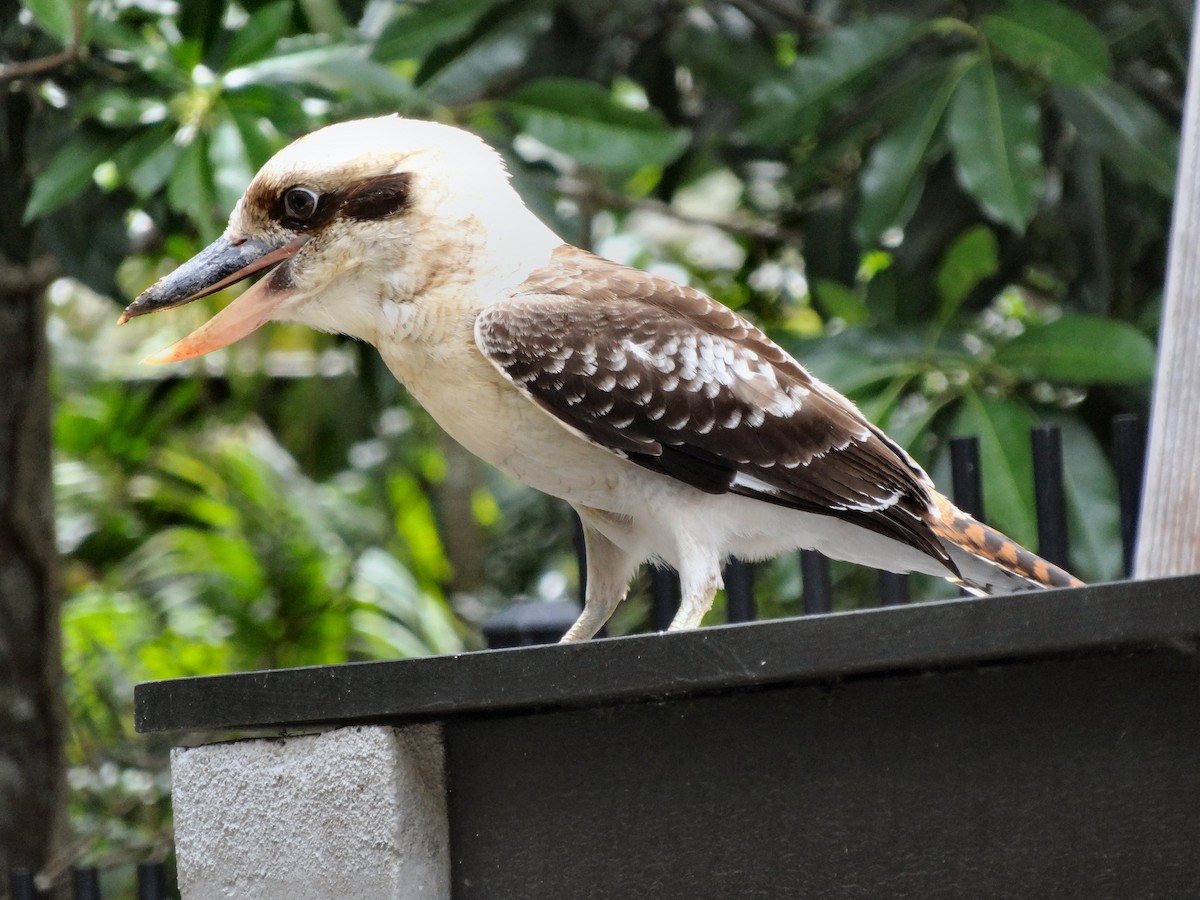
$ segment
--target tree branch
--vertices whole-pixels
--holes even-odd
[[[80,57],[83,40],[86,11],[84,2],[72,3],[72,34],[70,42],[64,49],[51,55],[23,61],[0,64],[0,83],[39,75],[66,66]]]
[[[734,235],[761,241],[798,246],[803,244],[803,233],[773,221],[741,215],[723,219],[695,216],[680,211],[670,204],[653,198],[634,198],[582,178],[566,176],[559,180],[557,187],[563,195],[575,199],[587,207],[619,209],[625,211],[646,211],[669,217],[688,224],[715,227]],[[823,205],[823,201],[807,205],[812,207]]]
[[[26,78],[44,73],[66,65],[78,58],[78,47],[72,46],[52,55],[24,61],[0,64],[0,82]]]

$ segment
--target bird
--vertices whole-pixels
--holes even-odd
[[[489,464],[575,508],[582,523],[587,561],[584,608],[562,641],[591,639],[609,619],[641,564],[669,565],[679,573],[681,601],[668,632],[696,628],[713,603],[726,558],[761,559],[800,548],[890,571],[937,574],[976,594],[1078,586],[1081,581],[955,507],[911,456],[834,389],[820,381],[750,321],[695,288],[599,257],[565,242],[524,204],[498,151],[472,132],[445,124],[391,115],[330,124],[283,147],[258,172],[234,208],[223,236],[136,297],[119,321],[179,306],[262,272],[262,278],[196,330],[146,361],[173,363],[228,346],[270,321],[296,322],[374,344],[390,371],[451,437]]]

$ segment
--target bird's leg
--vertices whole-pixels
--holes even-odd
[[[587,581],[584,609],[576,621],[561,639],[563,643],[589,640],[605,624],[627,592],[629,580],[638,561],[599,532],[587,524],[585,519],[584,529]]]
[[[683,558],[680,565],[681,599],[680,606],[667,631],[678,631],[692,629],[698,627],[705,614],[711,609],[717,590],[723,586],[720,570],[715,557],[709,554],[697,554]]]

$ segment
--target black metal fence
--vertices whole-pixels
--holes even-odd
[[[1032,431],[1032,443],[1039,554],[1060,565],[1068,564],[1069,552],[1061,433],[1054,425],[1040,425]],[[1131,574],[1143,477],[1146,428],[1144,421],[1134,414],[1115,417],[1112,427],[1112,445],[1118,495],[1124,573]],[[576,617],[578,609],[572,602],[517,604],[483,626],[490,647],[502,647],[549,643],[557,640]],[[985,522],[978,439],[962,436],[950,442],[952,496],[958,507]],[[818,552],[800,551],[799,558],[803,612],[807,615],[830,612],[834,603],[830,562]],[[734,558],[725,568],[726,611],[730,622],[744,622],[756,619],[753,565]],[[651,624],[658,631],[666,628],[679,605],[679,583],[675,572],[655,568],[650,572]],[[163,863],[142,863],[136,867],[137,900],[163,900],[167,895]],[[876,596],[881,607],[909,603],[908,577],[880,571]],[[102,900],[100,872],[91,866],[72,869],[73,900]],[[8,887],[10,900],[34,900],[39,897],[32,871],[17,869],[10,872]],[[576,541],[581,574],[585,570],[582,539]]]
[[[1069,569],[1069,544],[1061,430],[1055,425],[1038,425],[1031,432],[1039,556]],[[1144,470],[1146,424],[1140,416],[1125,413],[1112,419],[1113,460],[1117,482],[1124,575],[1131,575]],[[491,648],[529,645],[556,641],[572,623],[579,610],[571,603],[546,603],[519,604],[518,609],[538,610],[523,617],[537,626],[522,627],[523,613],[509,610],[484,625],[484,633]],[[957,507],[986,523],[978,438],[958,437],[949,441],[952,497]],[[816,551],[799,551],[802,608],[805,615],[829,613],[833,607],[833,584],[829,560]],[[752,621],[757,617],[753,564],[732,558],[724,570],[727,618],[730,623]],[[680,597],[678,575],[670,570],[654,568],[650,572],[651,626],[656,630],[665,630],[678,608]],[[901,605],[910,601],[908,577],[880,571],[876,588],[879,606]],[[583,596],[585,563],[581,529],[577,527],[576,549],[579,563],[581,600]]]
[[[139,863],[136,870],[136,900],[163,900],[167,897],[165,868],[163,862]],[[102,900],[100,873],[96,867],[76,867],[71,870],[72,900]],[[8,897],[12,900],[36,900],[44,895],[37,889],[34,873],[26,869],[15,869],[9,874]]]

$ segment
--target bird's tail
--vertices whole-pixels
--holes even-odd
[[[941,494],[934,494],[939,517],[930,526],[959,569],[961,585],[974,593],[985,594],[1008,593],[1033,587],[1054,588],[1080,586],[1084,583],[1059,567],[1037,556],[1003,534],[979,522],[956,507]]]

